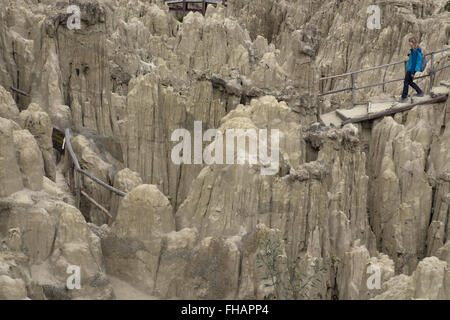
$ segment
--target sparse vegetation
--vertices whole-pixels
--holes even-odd
[[[258,268],[264,268],[266,276],[261,280],[270,280],[270,283],[264,285],[267,287],[274,287],[274,293],[267,297],[267,299],[288,299],[293,300],[309,298],[309,293],[311,288],[316,288],[321,282],[321,274],[327,272],[328,259],[316,259],[312,266],[312,275],[307,275],[303,274],[296,268],[290,272],[286,271],[282,272],[282,258],[281,241],[272,239],[267,231],[265,232],[259,243],[260,245],[260,250],[257,254]]]
[[[340,262],[340,260],[334,253],[331,257],[331,267],[337,267]]]
[[[448,1],[447,2],[444,8],[446,8],[444,9],[450,12],[450,0]]]

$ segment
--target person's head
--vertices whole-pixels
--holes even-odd
[[[417,49],[418,47],[418,42],[416,38],[415,37],[411,37],[410,39],[409,37],[409,44],[412,50],[413,49]]]

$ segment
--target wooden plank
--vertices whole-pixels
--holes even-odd
[[[108,211],[108,210],[101,205],[92,198],[85,192],[82,190],[81,189],[81,194],[84,196],[92,203],[104,213],[109,217],[112,218],[111,214]]]
[[[342,124],[342,120],[337,116],[335,111],[333,111],[328,113],[320,115],[320,118],[323,123],[327,126],[331,126],[332,123],[335,127],[340,127]]]
[[[11,86],[10,89],[15,92],[28,97],[29,95],[25,92],[21,90]]]
[[[339,109],[335,111],[336,113],[339,117],[340,118],[344,121],[351,119],[345,115],[342,111],[343,110],[339,110]]]
[[[443,95],[432,99],[420,101],[415,103],[404,105],[400,107],[394,107],[390,109],[380,112],[369,114],[363,116],[352,118],[343,122],[342,125],[350,123],[354,123],[363,121],[372,120],[397,113],[412,109],[414,106],[426,104],[430,104],[442,102],[447,100],[448,95]]]
[[[344,121],[357,117],[363,116],[367,114],[367,106],[365,105],[358,105],[351,109],[340,109],[335,111],[339,114],[343,120]]]
[[[379,112],[392,108],[395,102],[389,101],[385,101],[387,102],[370,102],[370,110],[368,107],[368,113],[372,113],[371,114]]]

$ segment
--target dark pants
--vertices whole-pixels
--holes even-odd
[[[404,86],[402,96],[403,100],[406,97],[407,99],[409,86],[410,86],[416,90],[419,95],[420,93],[421,95],[422,91],[413,81],[412,75],[410,71],[407,71],[405,77],[404,82]]]

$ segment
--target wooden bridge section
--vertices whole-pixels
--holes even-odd
[[[448,93],[442,94],[413,98],[408,102],[404,103],[385,101],[387,102],[370,102],[366,105],[360,105],[356,106],[351,109],[340,109],[324,114],[320,115],[320,119],[325,125],[330,126],[340,127],[346,124],[372,120],[383,117],[388,116],[411,109],[416,106],[443,102],[448,99]]]
[[[353,108],[349,109],[339,109],[335,111],[320,115],[320,119],[324,124],[339,127],[348,123],[352,123],[371,120],[390,115],[410,109],[418,105],[431,104],[445,101],[448,97],[450,89],[445,89],[450,87],[448,82],[441,82],[441,85],[445,88],[438,94],[431,92],[431,95],[426,95],[423,97],[414,97],[405,103],[401,103],[394,101],[370,102],[358,103],[356,100],[356,94],[357,90],[380,86],[390,83],[404,81],[405,78],[389,80],[377,83],[365,85],[358,87],[356,84],[356,76],[361,73],[380,69],[400,64],[404,64],[406,69],[407,60],[403,61],[392,63],[333,76],[320,78],[321,87],[325,87],[322,82],[344,77],[350,77],[350,87],[323,92],[318,96],[323,96],[347,91],[351,91]],[[445,52],[450,54],[450,47],[439,50],[424,55],[431,58],[428,63],[430,66],[428,74],[413,78],[415,80],[430,77],[430,91],[434,84],[436,73],[448,68],[450,68],[450,64],[444,66],[439,68],[435,68],[435,56]]]
[[[182,11],[183,15],[190,11],[200,12],[205,15],[208,5],[212,5],[216,6],[220,4],[227,7],[227,0],[165,0],[165,3],[169,6],[169,10],[174,11]]]
[[[110,218],[112,217],[106,208],[105,208],[95,200],[88,194],[83,190],[83,185],[81,175],[85,176],[106,189],[122,197],[123,197],[127,194],[122,191],[117,189],[110,185],[102,181],[88,172],[81,168],[76,155],[72,147],[70,139],[71,137],[70,129],[66,128],[65,131],[65,136],[64,140],[65,148],[68,152],[70,157],[71,163],[72,173],[69,179],[69,184],[75,193],[76,197],[76,204],[77,208],[80,208],[80,204],[81,196],[82,195],[89,201],[98,208],[106,215]]]

